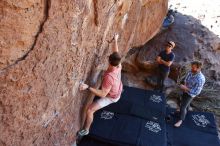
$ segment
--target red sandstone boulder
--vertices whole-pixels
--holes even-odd
[[[78,87],[81,80],[88,82],[95,82],[100,78],[99,74],[107,65],[107,57],[110,53],[111,41],[115,32],[120,33],[119,44],[120,51],[124,56],[130,48],[142,45],[154,36],[158,31],[166,14],[168,4],[167,0],[108,0],[68,0],[64,1],[58,0],[29,0],[25,1],[9,0],[0,1],[0,16],[1,20],[0,27],[0,134],[0,145],[69,145],[74,138],[74,135],[81,125],[80,121],[82,108],[90,100],[86,100],[88,92],[79,92]]]

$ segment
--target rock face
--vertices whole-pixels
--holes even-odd
[[[45,2],[47,1],[42,1],[38,0],[32,1],[31,0],[22,2],[14,1],[15,2],[8,0],[6,1],[4,0],[0,2],[1,13],[1,17],[0,32],[1,33],[0,40],[1,40],[0,45],[1,50],[0,53],[0,69],[6,68],[6,67],[15,63],[19,60],[20,60],[31,50],[32,50],[36,43],[38,36],[41,32],[42,31],[42,27],[48,16],[48,3]]]
[[[125,55],[130,48],[142,45],[156,34],[162,22],[167,10],[167,0],[68,0],[64,1],[38,0],[19,1],[13,0],[4,0],[0,2],[0,15],[1,19],[0,28],[0,121],[0,145],[20,145],[24,146],[37,145],[69,145],[74,139],[74,135],[81,125],[80,121],[82,108],[87,102],[88,92],[79,92],[78,87],[81,80],[93,84],[100,78],[99,74],[107,65],[107,56],[109,55],[113,34],[116,32],[120,34],[119,43],[121,53]]]
[[[220,57],[219,59],[220,51],[220,38],[215,34],[201,24],[200,21],[190,16],[184,15],[177,13],[175,17],[175,21],[170,28],[160,31],[153,39],[148,42],[142,47],[135,49],[130,50],[123,64],[124,66],[125,77],[124,78],[125,84],[133,85],[142,88],[148,87],[149,86],[142,81],[146,78],[150,78],[153,82],[152,76],[156,76],[156,70],[155,70],[157,66],[154,60],[160,51],[166,41],[171,40],[175,42],[176,44],[174,51],[176,57],[175,58],[174,65],[172,67],[170,78],[177,80],[179,72],[180,74],[179,80],[183,77],[186,71],[190,70],[190,62],[193,60],[198,60],[202,61],[204,65],[202,71],[206,77],[206,83],[202,92],[199,97],[194,100],[191,106],[196,110],[214,112],[220,118],[220,83]],[[167,89],[168,97],[169,98],[177,100],[179,92],[173,82],[168,80],[167,84],[169,88]],[[138,79],[130,76],[138,73]],[[139,80],[139,86],[137,86],[137,80]],[[130,83],[128,79],[134,79],[131,81]]]

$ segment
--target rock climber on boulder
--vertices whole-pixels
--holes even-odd
[[[88,90],[90,91],[100,98],[95,101],[93,101],[87,110],[85,123],[83,127],[80,131],[77,132],[77,136],[82,137],[89,134],[89,130],[91,125],[93,121],[94,113],[98,110],[105,107],[110,104],[117,102],[120,98],[123,87],[121,79],[121,72],[122,68],[121,63],[121,57],[118,50],[118,39],[119,35],[115,33],[114,40],[114,45],[112,48],[112,53],[109,57],[108,59],[109,61],[109,65],[107,69],[104,74],[102,83],[101,88],[102,89],[96,89],[86,84],[82,83],[80,86],[80,90]]]

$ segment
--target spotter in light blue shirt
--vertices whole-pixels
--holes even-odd
[[[200,94],[202,89],[205,82],[205,77],[202,73],[201,71],[195,74],[194,74],[190,71],[187,75],[185,79],[186,86],[191,90],[187,92],[189,93],[188,94],[192,97],[195,97]]]

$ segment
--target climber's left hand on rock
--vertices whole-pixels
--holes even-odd
[[[119,37],[119,34],[115,33],[114,37],[115,41],[117,41]]]
[[[82,83],[80,86],[80,90],[82,91],[88,89],[90,87],[86,84]]]

